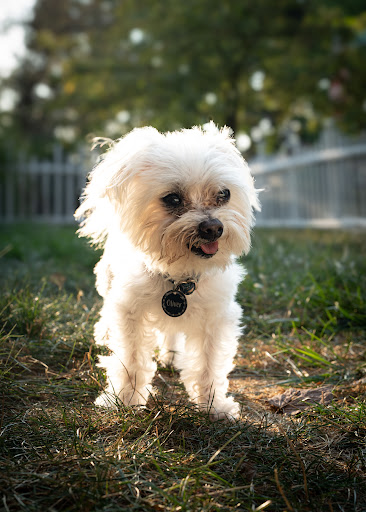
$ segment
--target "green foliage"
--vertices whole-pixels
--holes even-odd
[[[300,118],[302,122],[301,135],[306,139],[313,138],[324,116],[334,116],[347,130],[358,130],[364,126],[363,104],[366,69],[364,63],[366,12],[362,2],[315,0],[296,2],[292,0],[249,2],[235,2],[228,0],[143,1],[126,0],[122,2],[95,0],[85,2],[49,0],[37,0],[34,19],[28,26],[28,54],[6,85],[15,89],[19,95],[19,101],[11,120],[6,113],[7,130],[3,134],[8,142],[10,132],[23,146],[28,140],[33,152],[48,152],[55,135],[67,145],[82,140],[90,133],[117,137],[132,127],[149,124],[163,130],[187,127],[213,119],[219,124],[227,124],[236,131],[249,130],[266,116],[278,130],[269,142],[275,147],[283,122]],[[261,84],[253,85],[252,79],[259,71],[262,75]]]
[[[93,343],[93,328],[102,302],[95,292],[92,270],[98,255],[75,236],[74,229],[25,225],[3,228],[0,234],[0,282],[3,292],[0,303],[0,388],[2,404],[0,447],[0,487],[4,510],[106,511],[131,510],[147,511],[282,510],[312,511],[337,510],[362,512],[366,507],[365,480],[365,362],[365,238],[363,233],[276,231],[256,230],[252,250],[244,262],[249,272],[239,291],[238,299],[244,308],[245,333],[241,341],[235,370],[231,376],[231,389],[242,406],[242,420],[234,423],[212,422],[188,402],[175,370],[160,367],[155,384],[157,392],[145,409],[121,407],[116,412],[94,408],[93,401],[105,381],[96,364],[97,350]],[[334,401],[329,405],[313,405],[293,417],[273,413],[265,400],[288,385],[305,388],[318,383],[333,384]]]

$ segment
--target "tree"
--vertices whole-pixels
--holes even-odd
[[[304,134],[315,131],[323,116],[334,116],[347,128],[357,130],[363,125],[365,113],[362,109],[366,72],[363,57],[366,41],[366,12],[360,0],[347,3],[340,0],[279,0],[235,1],[231,0],[164,0],[126,0],[122,2],[115,0],[38,0],[33,21],[29,24],[28,55],[7,83],[18,92],[19,101],[14,113],[13,126],[23,140],[29,140],[33,150],[41,151],[57,137],[70,144],[83,139],[90,133],[118,136],[135,125],[152,124],[163,131],[205,122],[212,118],[219,124],[227,124],[237,131],[248,131],[265,117],[276,129],[283,123],[295,118],[301,121]]]

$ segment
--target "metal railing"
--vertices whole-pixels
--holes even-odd
[[[262,226],[301,227],[366,227],[366,144],[357,144],[345,147],[322,149],[285,157],[279,157],[261,162],[252,163],[251,167],[256,183],[256,187],[263,190],[260,196],[263,210],[257,215],[257,225]]]

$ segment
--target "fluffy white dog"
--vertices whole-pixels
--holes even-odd
[[[204,129],[198,127],[162,134],[152,127],[135,129],[113,145],[90,174],[81,205],[74,216],[82,221],[79,234],[104,247],[103,256],[95,268],[97,290],[104,300],[99,322],[95,326],[95,341],[110,348],[111,354],[100,358],[100,366],[106,369],[108,388],[96,400],[97,405],[113,407],[120,401],[127,405],[144,405],[151,392],[151,382],[157,367],[154,357],[156,346],[160,345],[160,358],[166,363],[174,363],[181,371],[181,378],[191,399],[215,418],[238,415],[239,406],[228,396],[228,372],[232,369],[240,328],[241,307],[234,301],[237,287],[244,274],[243,270],[234,259],[250,249],[250,231],[253,224],[253,209],[259,209],[257,194],[248,166],[237,149],[228,128],[217,129],[212,122]]]

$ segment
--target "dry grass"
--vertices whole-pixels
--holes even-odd
[[[189,404],[176,371],[160,367],[155,380],[157,392],[145,409],[122,408],[114,413],[93,408],[93,400],[105,381],[95,364],[97,352],[92,340],[92,327],[97,317],[100,301],[94,290],[92,271],[97,256],[75,237],[72,229],[18,226],[4,229],[0,235],[1,297],[0,365],[1,387],[0,486],[3,511],[111,511],[130,510],[153,511],[265,510],[274,511],[366,511],[365,462],[366,410],[365,362],[366,290],[365,236],[361,233],[276,232],[256,231],[252,253],[244,262],[250,272],[239,290],[238,299],[243,305],[246,330],[231,378],[231,391],[242,406],[242,419],[236,423],[212,422]],[[269,398],[291,387],[303,389],[314,388],[321,385],[333,387],[334,399],[330,405],[314,404],[293,416],[276,413],[267,402]]]

